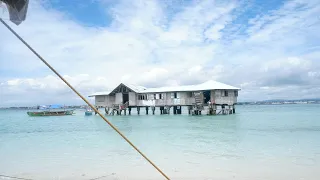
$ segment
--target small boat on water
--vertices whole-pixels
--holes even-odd
[[[87,108],[89,109],[86,109],[85,114],[87,116],[89,116],[93,114],[93,110],[91,108]]]
[[[57,116],[72,115],[74,114],[73,110],[67,110],[63,111],[45,111],[35,112],[37,111],[32,112],[28,112],[26,113],[30,116]]]
[[[39,106],[37,107],[38,111],[34,111],[28,112],[26,113],[30,116],[59,116],[72,115],[74,114],[74,110],[67,110],[63,109],[63,106],[55,105],[52,105],[48,106]]]

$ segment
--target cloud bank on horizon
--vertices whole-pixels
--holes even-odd
[[[26,21],[17,26],[6,20],[15,30],[84,95],[88,95],[94,92],[110,90],[121,82],[151,87],[174,85],[184,85],[200,83],[211,79],[242,88],[238,100],[246,101],[279,98],[290,99],[320,97],[320,3],[316,0],[264,1],[258,2],[252,0],[238,1],[228,0],[206,1],[174,0],[159,1],[154,0],[146,1],[139,0],[125,1],[104,0],[86,1],[39,0],[30,2]],[[78,104],[83,102],[19,41],[3,26],[0,26],[0,106],[13,106],[55,103]],[[7,13],[2,8],[0,16],[6,19]]]

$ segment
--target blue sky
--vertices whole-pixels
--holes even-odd
[[[0,11],[0,15],[81,92],[85,95],[98,91],[107,91],[121,82],[130,83],[151,87],[200,83],[212,79],[242,88],[239,94],[239,101],[247,101],[269,99],[294,99],[320,97],[320,34],[320,5],[316,0],[268,1],[233,0],[225,1],[157,0],[144,1],[134,0],[130,1],[100,0],[83,1],[77,0],[70,1],[54,0],[31,0],[27,20],[18,27],[8,21],[6,12]],[[31,105],[41,103],[83,103],[64,85],[31,53],[6,29],[0,26],[1,39],[0,46],[0,106],[23,105]]]
[[[93,0],[88,1],[80,0],[64,1],[66,0],[53,0],[49,2],[48,2],[47,6],[48,8],[52,8],[61,12],[65,14],[72,20],[85,26],[89,26],[104,27],[108,26],[112,21],[111,17],[109,16],[108,15],[106,10],[105,5],[110,6],[114,5],[114,2],[108,1],[110,2],[106,2],[106,4],[101,4],[105,2]],[[86,15],[86,14],[90,14],[91,15]]]

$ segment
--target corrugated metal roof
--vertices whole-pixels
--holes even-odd
[[[233,90],[240,90],[240,88],[234,87],[226,84],[211,80],[208,81],[197,85],[179,86],[166,87],[154,88],[149,88],[145,90],[140,92],[141,93],[161,92],[166,92],[183,91],[191,91],[210,90],[220,89]]]
[[[123,84],[132,90],[136,92],[140,92],[145,90],[148,88],[141,86],[130,84]]]
[[[97,92],[93,94],[89,95],[89,97],[92,97],[102,95],[109,95],[110,93],[110,91],[107,91],[103,92]]]
[[[166,92],[193,91],[210,90],[214,90],[219,89],[224,90],[240,90],[240,88],[235,87],[219,82],[211,80],[208,81],[200,84],[195,85],[179,86],[164,87],[154,88],[146,88],[146,87],[129,84],[123,84],[126,86],[131,89],[137,93],[147,93]],[[109,91],[107,92],[98,92],[91,95],[88,97],[91,97],[99,95],[108,95],[112,92]]]

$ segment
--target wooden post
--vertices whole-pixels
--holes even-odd
[[[96,106],[97,111],[98,109],[98,107]],[[95,112],[95,114],[96,116],[97,112]]]
[[[183,107],[179,106],[178,105],[177,114],[181,114],[182,108]]]
[[[146,115],[148,115],[148,107],[146,107]]]
[[[155,113],[155,107],[152,107],[152,112],[154,116]]]
[[[140,107],[137,107],[137,114],[140,115]]]
[[[131,115],[131,107],[129,107],[128,111],[129,109],[129,115]]]

